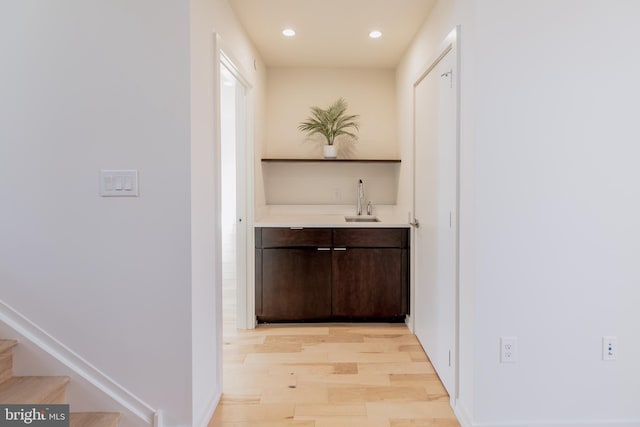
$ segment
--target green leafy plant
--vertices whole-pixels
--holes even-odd
[[[353,131],[359,131],[359,125],[356,120],[359,115],[346,115],[347,103],[342,97],[326,109],[322,109],[318,107],[311,107],[312,115],[305,121],[301,122],[298,128],[301,131],[306,132],[308,136],[319,133],[325,137],[328,145],[333,145],[336,137],[342,135],[347,135],[355,140],[359,139]]]

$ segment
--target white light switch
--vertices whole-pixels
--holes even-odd
[[[100,196],[107,197],[121,196],[122,197],[138,197],[138,175],[137,170],[100,170],[100,188],[99,192]]]

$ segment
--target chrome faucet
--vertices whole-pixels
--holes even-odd
[[[357,204],[356,211],[357,215],[362,215],[364,199],[364,188],[362,179],[359,179],[359,182],[357,188]]]

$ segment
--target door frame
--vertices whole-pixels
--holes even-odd
[[[221,211],[220,193],[221,177],[220,173],[221,165],[221,123],[220,116],[221,100],[220,90],[221,78],[220,67],[224,65],[245,89],[244,106],[245,117],[244,130],[244,154],[236,159],[236,163],[242,162],[244,174],[243,180],[245,184],[244,189],[244,195],[237,195],[237,209],[238,222],[244,223],[243,241],[237,240],[237,252],[241,252],[236,261],[244,260],[243,265],[238,264],[237,275],[243,278],[238,281],[237,296],[237,329],[254,329],[256,324],[255,315],[255,254],[253,250],[255,237],[253,232],[254,216],[254,134],[253,87],[239,61],[235,57],[230,47],[226,45],[218,33],[214,35],[214,68],[215,112],[214,122],[216,126],[215,136],[216,156],[216,176],[217,200],[216,213],[219,218]],[[216,235],[216,262],[217,270],[221,272],[221,235],[219,231]],[[222,279],[216,284],[219,297],[217,308],[221,314],[222,308]],[[218,326],[221,335],[222,325],[221,320]]]
[[[453,222],[455,234],[454,246],[454,330],[453,345],[451,359],[453,366],[453,390],[450,396],[450,403],[453,408],[459,396],[459,364],[460,332],[459,328],[460,322],[460,287],[459,283],[460,271],[460,134],[460,81],[460,26],[458,25],[450,32],[440,45],[435,56],[414,80],[412,88],[412,111],[413,115],[412,156],[413,201],[411,218],[412,230],[411,237],[414,242],[416,236],[415,197],[418,186],[416,182],[416,93],[416,88],[422,81],[438,64],[447,54],[452,53],[453,57],[453,77],[456,89],[455,98],[455,145],[456,157],[455,161],[456,175],[454,215]],[[408,327],[415,333],[415,273],[415,251],[411,251],[411,271],[410,302],[412,314],[408,320]]]

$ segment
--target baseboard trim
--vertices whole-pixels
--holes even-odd
[[[458,419],[462,427],[640,427],[640,420],[566,420],[562,421],[554,420],[530,421],[500,422],[486,422],[474,423],[469,415],[468,411],[458,403],[454,408],[454,413]]]
[[[467,410],[461,405],[459,400],[457,400],[454,407],[453,405],[454,414],[460,423],[462,427],[473,427],[473,424]]]
[[[222,396],[222,392],[218,391],[212,397],[207,407],[207,409],[196,425],[200,427],[207,427],[217,408]]]
[[[85,380],[147,425],[155,427],[162,427],[161,417],[157,411],[70,349],[3,301],[0,299],[0,320],[19,334],[73,372]]]
[[[640,420],[565,420],[561,421],[547,420],[541,421],[528,421],[506,422],[492,422],[474,423],[469,426],[473,427],[640,427]]]

